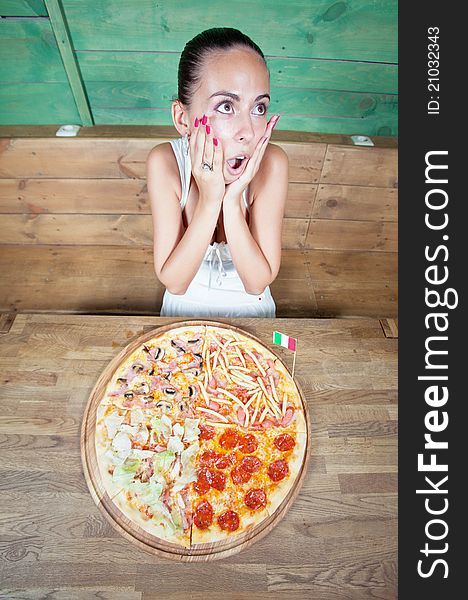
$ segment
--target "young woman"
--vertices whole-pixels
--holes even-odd
[[[154,234],[154,263],[157,276],[166,287],[161,312],[162,316],[212,317],[275,316],[275,304],[268,286],[276,277],[280,266],[282,222],[288,182],[288,162],[286,153],[279,147],[268,143],[279,116],[267,117],[270,96],[269,74],[263,53],[253,41],[239,31],[231,28],[214,28],[203,32],[187,43],[180,59],[178,75],[178,99],[172,103],[173,122],[181,138],[152,148],[147,161],[147,181],[152,210]]]

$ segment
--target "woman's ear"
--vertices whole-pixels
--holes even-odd
[[[175,127],[181,136],[183,136],[190,133],[190,129],[189,122],[188,112],[186,108],[178,99],[172,102],[171,110],[173,122]]]

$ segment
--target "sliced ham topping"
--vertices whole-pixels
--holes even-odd
[[[175,374],[176,372],[180,371],[177,361],[174,359],[168,363],[160,362],[159,365],[162,372],[166,374],[169,373]]]
[[[126,394],[124,393],[128,391],[128,385],[124,385],[114,391],[109,393],[109,396],[113,396],[112,397],[116,396],[120,396]]]
[[[295,413],[294,407],[290,406],[288,406],[286,410],[285,414],[282,420],[281,421],[280,425],[284,427],[288,426],[292,421],[294,416],[294,411]]]
[[[217,386],[214,386],[224,389],[226,386],[227,382],[226,378],[221,375],[217,373],[214,377],[217,383]]]
[[[141,361],[137,361],[125,370],[124,379],[128,380],[127,381],[127,383],[129,383],[140,373],[144,371],[145,367],[145,366]]]
[[[215,401],[211,400],[208,407],[209,408],[216,411],[219,411],[220,408],[220,404]]]
[[[244,409],[241,407],[239,407],[237,411],[237,420],[240,425],[243,426],[245,423],[246,418],[246,414],[245,409]]]

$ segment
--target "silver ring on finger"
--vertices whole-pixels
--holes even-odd
[[[213,166],[208,163],[204,161],[203,163],[202,161],[202,170],[206,170],[213,171]]]

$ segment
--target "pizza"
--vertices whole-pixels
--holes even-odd
[[[102,485],[113,505],[134,525],[164,541],[185,548],[226,540],[247,533],[274,514],[292,490],[300,475],[307,445],[307,423],[300,394],[291,376],[281,361],[259,341],[236,329],[210,325],[186,325],[165,330],[141,344],[117,365],[96,405],[95,436],[95,452]]]

